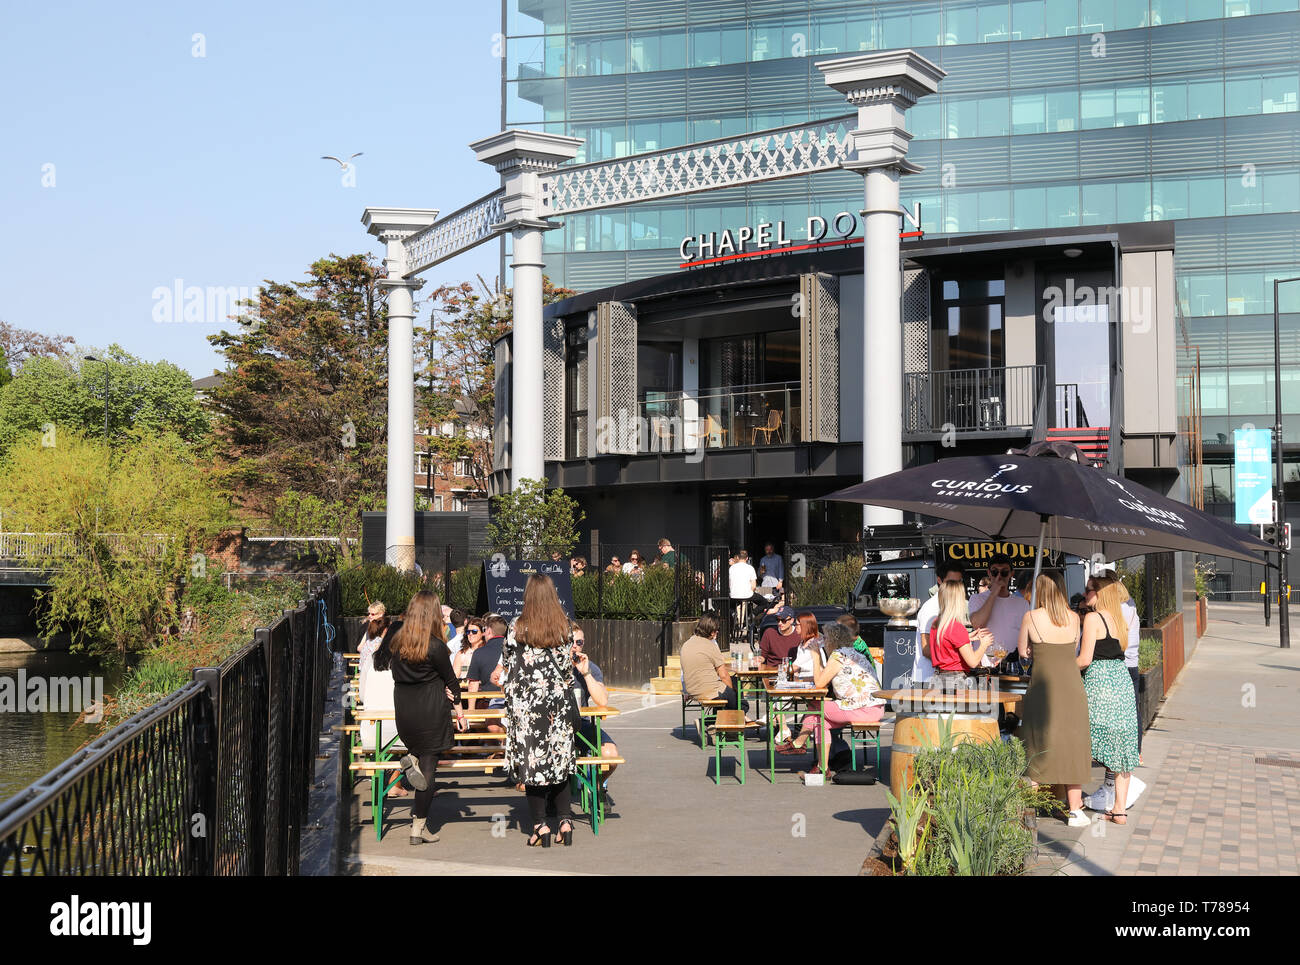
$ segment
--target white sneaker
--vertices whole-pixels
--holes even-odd
[[[1067,821],[1068,826],[1074,828],[1085,828],[1091,826],[1091,821],[1081,810],[1070,811]]]
[[[1083,804],[1085,808],[1099,812],[1111,810],[1114,805],[1115,795],[1114,786],[1110,784],[1104,784],[1095,791],[1083,796]]]

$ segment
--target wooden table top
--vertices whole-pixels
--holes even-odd
[[[828,691],[826,687],[818,688],[810,686],[804,687],[779,687],[772,678],[764,678],[764,687],[769,695],[783,697],[807,697],[811,699],[821,699],[826,697]]]
[[[730,672],[733,676],[772,677],[776,677],[779,672],[779,668],[775,668],[757,667],[759,668],[731,669]]]
[[[357,710],[354,715],[355,719],[360,722],[386,721],[395,720],[395,711],[391,710]],[[498,709],[494,710],[482,709],[484,710],[463,711],[462,715],[465,719],[474,720],[496,720],[503,719],[506,715],[506,711]],[[609,707],[592,707],[580,707],[580,714],[585,717],[596,718],[602,718],[619,715],[619,708]]]
[[[964,690],[953,692],[944,692],[936,689],[930,690],[909,688],[877,691],[870,695],[875,698],[903,703],[962,704],[1013,703],[1023,700],[1024,694],[1012,692],[988,690]]]

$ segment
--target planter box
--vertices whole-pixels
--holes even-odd
[[[1139,674],[1137,700],[1139,725],[1143,731],[1149,729],[1159,708],[1164,693],[1163,672],[1163,665],[1159,663],[1143,673]]]
[[[1196,633],[1198,640],[1206,632],[1208,621],[1208,599],[1205,597],[1198,597],[1196,603]]]

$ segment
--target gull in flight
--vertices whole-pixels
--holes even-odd
[[[362,155],[364,152],[357,152],[350,156],[350,158],[346,161],[334,156],[321,156],[321,159],[333,160],[340,164],[343,171],[347,171],[351,166],[351,160]]]

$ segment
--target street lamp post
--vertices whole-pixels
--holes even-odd
[[[101,360],[96,357],[87,355],[84,360],[100,362],[105,365],[104,420],[104,438],[107,446],[109,439],[109,368],[107,360]]]
[[[1273,280],[1275,415],[1277,490],[1276,494],[1278,533],[1284,532],[1286,517],[1281,376],[1279,287],[1284,283],[1300,282],[1300,277]],[[1279,605],[1278,609],[1280,648],[1290,649],[1288,601],[1289,580],[1288,571],[1288,550],[1279,544]]]

